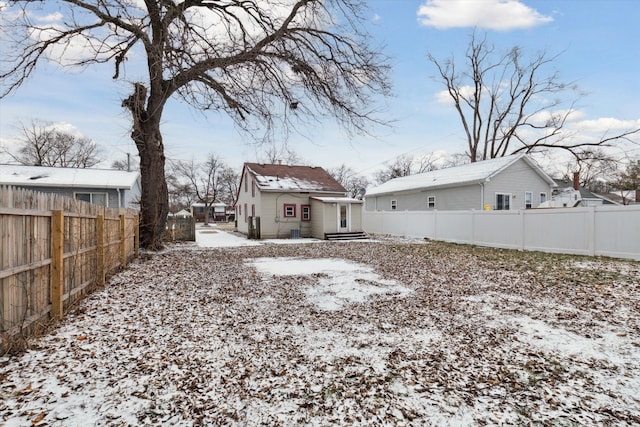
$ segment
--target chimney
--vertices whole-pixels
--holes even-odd
[[[579,172],[574,172],[573,175],[573,189],[575,190],[579,190],[580,186],[579,179]]]

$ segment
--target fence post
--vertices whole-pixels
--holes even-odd
[[[437,227],[438,229],[438,220],[437,216],[438,212],[437,209],[434,209],[433,212],[433,227],[434,225],[433,232],[433,240],[437,240],[438,236]]]
[[[525,249],[526,226],[526,219],[525,212],[524,208],[519,210],[520,228],[520,242],[519,249],[522,251],[526,250]]]
[[[140,245],[139,238],[140,240],[139,223],[139,215],[134,216],[134,254],[137,259],[139,256],[139,249]]]
[[[596,235],[595,231],[596,217],[596,206],[589,206],[586,221],[586,226],[585,235],[587,242],[587,251],[589,256],[595,256],[596,252]]]
[[[249,215],[248,220],[248,238],[250,239],[255,239],[254,232],[253,217]]]
[[[260,236],[260,218],[258,215],[256,218],[256,227],[254,231],[253,229],[253,232],[258,240],[259,240],[263,237]]]
[[[62,319],[63,313],[63,297],[64,275],[64,212],[60,210],[52,210],[51,229],[51,258],[50,281],[51,303],[51,318],[57,320]]]
[[[120,260],[121,268],[125,268],[127,262],[126,239],[126,220],[124,214],[120,214]]]
[[[97,262],[97,281],[100,286],[104,286],[105,284],[105,244],[104,215],[98,215],[96,221]]]

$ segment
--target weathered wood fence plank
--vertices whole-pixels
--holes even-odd
[[[95,285],[103,285],[108,274],[125,266],[130,258],[138,256],[139,246],[138,226],[139,222],[137,211],[126,209],[110,209],[53,194],[39,193],[19,188],[0,186],[0,352],[12,334],[29,332],[38,323],[49,318],[58,319],[62,317],[65,307],[82,297]]]

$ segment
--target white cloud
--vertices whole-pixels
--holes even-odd
[[[438,103],[446,105],[454,105],[454,102],[450,94],[447,90],[444,90],[437,92],[435,98]],[[469,85],[464,85],[459,88],[460,95],[466,98],[472,98],[475,91],[475,88]]]
[[[585,120],[577,123],[573,126],[579,130],[590,132],[596,132],[605,133],[609,131],[625,131],[640,128],[640,119],[634,120],[622,120],[614,118],[599,118],[592,120]]]
[[[50,22],[57,22],[62,21],[64,17],[63,16],[60,12],[56,12],[46,15],[40,16],[36,16],[36,20],[40,22],[45,22],[49,23]]]
[[[417,11],[419,22],[423,25],[440,29],[467,27],[475,27],[501,31],[506,31],[516,29],[529,28],[552,21],[552,17],[543,15],[517,0],[427,0],[425,4],[420,7]]]

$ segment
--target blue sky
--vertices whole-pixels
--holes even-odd
[[[554,64],[564,81],[575,81],[586,94],[578,104],[579,115],[571,125],[582,131],[598,134],[621,127],[640,126],[640,2],[633,0],[465,0],[369,0],[370,11],[369,24],[376,43],[386,45],[385,53],[393,60],[392,81],[395,96],[388,103],[388,117],[395,120],[393,127],[376,129],[377,138],[359,137],[348,139],[344,133],[329,123],[306,131],[311,137],[289,136],[288,145],[307,163],[328,168],[345,164],[363,175],[370,175],[400,154],[419,156],[430,152],[457,153],[465,150],[464,134],[453,107],[440,102],[438,96],[444,87],[433,79],[436,71],[426,57],[430,51],[436,58],[463,57],[473,26],[477,27],[499,51],[519,44],[529,54],[545,49],[551,53],[563,52]],[[129,137],[129,117],[120,105],[130,90],[129,83],[111,80],[113,65],[72,72],[49,64],[39,70],[17,91],[0,101],[0,145],[11,147],[17,134],[14,128],[19,119],[26,123],[35,118],[58,123],[65,123],[98,143],[109,161],[126,158],[126,152],[135,154],[136,150]],[[201,158],[208,153],[215,153],[233,166],[240,167],[243,162],[260,160],[261,148],[246,142],[233,128],[231,121],[225,115],[203,114],[172,99],[164,113],[163,133],[168,158],[188,160]],[[634,157],[640,157],[640,145],[624,145],[624,151]]]

